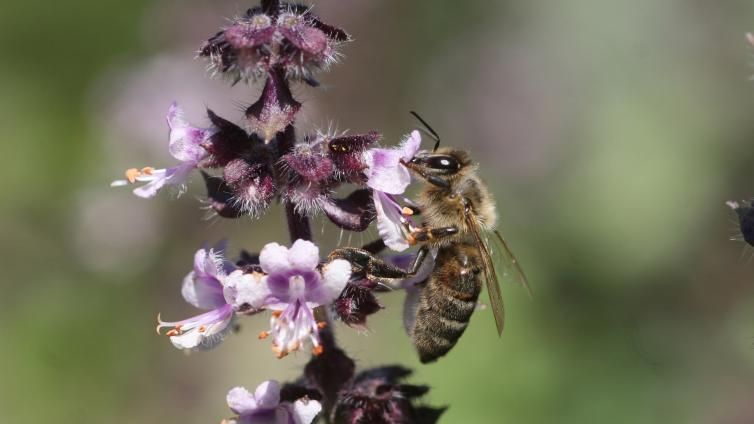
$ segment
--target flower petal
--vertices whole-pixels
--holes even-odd
[[[292,268],[299,270],[312,270],[316,268],[320,261],[319,248],[309,240],[297,239],[287,253],[288,260]]]
[[[171,170],[160,169],[152,172],[151,177],[148,183],[143,186],[134,189],[133,192],[136,196],[144,198],[151,198],[155,196],[159,191],[166,183],[167,177],[167,173]]]
[[[307,299],[320,305],[332,303],[341,293],[350,279],[351,273],[351,265],[348,261],[341,259],[336,259],[327,264],[323,270],[323,278],[321,284],[314,290],[307,294]]]
[[[260,309],[265,307],[271,293],[266,282],[266,277],[260,278],[252,274],[246,274],[241,270],[236,270],[223,279],[224,290],[223,291],[226,301],[236,309],[243,309],[245,303],[255,309]]]
[[[280,402],[280,383],[274,380],[269,380],[262,383],[256,388],[254,397],[259,408],[275,408]]]
[[[373,189],[392,194],[399,194],[403,193],[412,180],[409,171],[399,161],[404,157],[401,151],[393,149],[371,149],[365,156],[365,160],[369,168],[367,172],[367,185]]]
[[[197,331],[188,331],[176,336],[171,336],[170,340],[175,347],[182,350],[189,350],[193,349],[197,347],[201,344],[202,338],[202,334]]]
[[[413,131],[410,135],[406,137],[398,148],[388,149],[372,149],[364,153],[364,160],[368,167],[367,176],[368,180],[367,185],[373,189],[392,194],[399,194],[403,193],[411,181],[411,176],[408,170],[400,162],[401,160],[408,161],[416,155],[420,146],[421,138],[419,131]]]
[[[210,349],[221,343],[229,329],[229,325],[234,316],[233,309],[230,305],[225,305],[205,313],[177,322],[164,322],[160,320],[157,329],[168,327],[174,327],[175,333],[168,332],[171,341],[175,347],[184,350],[191,350],[199,348],[205,350]]]
[[[283,272],[288,270],[291,267],[288,259],[288,248],[277,243],[269,243],[264,246],[260,253],[259,257],[260,265],[263,271],[269,273]]]
[[[229,391],[226,397],[227,404],[234,413],[241,415],[246,415],[255,411],[258,406],[255,397],[245,387],[235,387]]]
[[[170,129],[169,142],[169,150],[172,156],[181,161],[190,161],[197,162],[207,156],[207,152],[200,144],[214,131],[191,127],[185,119],[183,110],[174,102],[169,109],[167,117],[168,125]]]
[[[189,162],[184,162],[174,167],[167,169],[166,174],[166,185],[179,185],[183,184],[186,180],[190,172],[198,165],[194,162],[187,161]]]
[[[402,221],[402,215],[400,207],[390,196],[382,192],[375,190],[373,194],[375,206],[378,233],[388,247],[393,250],[398,251],[402,251],[407,249],[409,245],[406,239],[406,231]]]
[[[288,409],[291,416],[296,424],[310,424],[321,410],[322,408],[321,404],[314,400],[300,399],[295,401],[291,408]]]
[[[402,154],[402,158],[406,161],[411,160],[416,154],[419,150],[421,142],[421,135],[419,131],[413,130],[403,141],[399,149]]]
[[[196,273],[192,271],[184,278],[181,291],[183,298],[190,304],[198,308],[207,309],[214,309],[227,303],[223,294],[223,287],[218,280],[197,277]]]

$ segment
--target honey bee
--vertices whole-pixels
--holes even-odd
[[[477,175],[478,167],[464,150],[448,147],[439,148],[440,137],[419,116],[412,112],[435,138],[436,143],[432,151],[421,151],[408,162],[402,162],[414,175],[424,181],[417,199],[417,208],[423,219],[423,224],[417,228],[407,223],[409,244],[421,245],[410,269],[406,271],[390,265],[367,250],[352,248],[337,249],[331,256],[344,258],[351,261],[355,275],[387,284],[395,280],[415,276],[429,256],[434,258],[434,264],[421,290],[412,328],[408,329],[422,363],[433,362],[450,351],[464,332],[475,309],[484,282],[488,292],[498,334],[502,334],[505,317],[499,277],[495,267],[496,261],[501,265],[502,278],[522,285],[531,293],[527,280],[518,262],[501,235],[495,228],[497,219],[495,202],[486,185]]]

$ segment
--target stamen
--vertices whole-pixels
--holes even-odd
[[[258,338],[259,340],[263,340],[269,337],[270,333],[267,331],[263,331],[259,333]]]
[[[312,350],[312,354],[316,356],[318,356],[322,354],[324,350],[323,346],[321,345],[317,345],[319,346],[315,346]]]
[[[272,314],[273,317],[278,318],[282,315],[282,311],[273,311]]]
[[[201,325],[198,330],[201,334],[202,333],[206,331],[206,327],[203,325]]]
[[[132,184],[136,182],[136,178],[140,176],[141,175],[141,171],[140,171],[136,168],[130,168],[125,171],[125,176],[128,181]]]
[[[327,327],[327,323],[323,321],[317,323],[317,328],[321,330]]]
[[[152,175],[154,171],[154,168],[152,167],[145,167],[140,171],[145,175]]]
[[[282,359],[284,357],[288,355],[288,352],[279,348],[278,346],[273,344],[272,347],[272,349],[278,359]]]
[[[166,333],[166,335],[172,337],[172,336],[176,336],[181,334],[180,330],[174,329],[172,329]]]
[[[414,213],[413,209],[412,209],[408,207],[403,207],[402,210],[402,214],[408,216],[412,216]]]

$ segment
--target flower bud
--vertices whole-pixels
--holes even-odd
[[[295,177],[300,177],[309,182],[317,182],[325,180],[333,174],[334,166],[333,161],[313,146],[307,143],[303,143],[295,146],[292,151],[281,158],[284,164],[293,172]]]
[[[228,26],[203,43],[199,50],[199,55],[208,58],[214,71],[231,76],[234,81],[260,78],[267,72],[277,68],[282,69],[287,78],[310,80],[315,72],[325,68],[337,59],[338,55],[336,50],[339,44],[351,38],[343,30],[326,24],[310,13],[307,7],[296,5],[277,5],[273,2],[261,7],[249,9],[244,16],[236,19]]]
[[[274,72],[270,72],[265,84],[262,94],[259,100],[247,108],[246,113],[249,130],[258,134],[267,142],[271,141],[277,133],[281,132],[294,121],[295,115],[302,105],[294,99],[286,82],[283,75],[279,72]]]
[[[256,216],[264,210],[269,204],[276,193],[276,186],[271,166],[262,159],[250,160],[246,158],[236,158],[227,163],[224,169],[224,179],[226,184],[233,194],[233,198],[241,204],[240,208],[250,214]]]
[[[329,156],[335,165],[335,169],[339,176],[347,181],[358,184],[362,184],[366,181],[363,172],[367,167],[363,159],[363,153],[369,146],[378,141],[382,136],[378,133],[373,131],[366,134],[346,135],[332,138],[327,141],[327,148]]]
[[[213,125],[217,130],[204,146],[211,156],[210,160],[206,164],[207,167],[223,167],[230,161],[243,155],[257,145],[261,144],[261,140],[254,135],[249,135],[241,128],[235,124],[219,116],[212,111],[208,109],[207,112],[209,118]]]
[[[429,391],[429,387],[404,384],[400,382],[411,374],[411,370],[398,366],[387,366],[365,371],[359,374],[348,388],[341,391],[332,412],[332,421],[337,424],[379,424],[412,423],[432,424],[438,420],[445,408],[415,407],[412,402]]]
[[[347,325],[358,329],[366,329],[366,322],[367,316],[375,313],[384,308],[377,300],[370,289],[360,285],[349,283],[334,302],[332,308],[335,314]]]
[[[229,189],[222,178],[209,175],[203,171],[202,173],[207,190],[207,198],[208,206],[219,216],[226,218],[237,218],[247,213],[240,206],[239,202],[235,201],[233,194]]]

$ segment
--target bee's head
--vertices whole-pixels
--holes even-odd
[[[440,138],[436,131],[423,119],[415,112],[411,110],[411,114],[421,122],[425,127],[423,131],[428,134],[436,141],[432,151],[420,151],[408,162],[401,161],[409,170],[421,177],[433,185],[446,188],[450,187],[451,181],[465,169],[469,169],[471,162],[467,152],[449,147],[439,148],[440,144]]]
[[[409,161],[404,164],[409,170],[433,184],[441,186],[447,186],[452,178],[460,173],[470,165],[471,161],[468,155],[465,151],[448,147],[444,147],[432,152],[426,151],[421,151]]]

